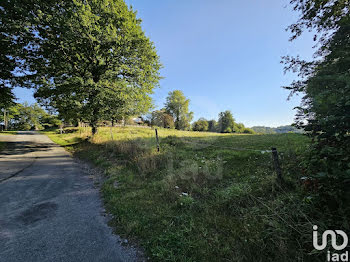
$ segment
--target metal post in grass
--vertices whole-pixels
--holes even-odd
[[[280,166],[278,155],[277,149],[273,147],[272,149],[271,147],[273,160],[275,170],[277,174],[277,181],[280,182],[282,181],[282,170]]]
[[[157,150],[159,153],[160,149],[159,144],[159,140],[157,128],[155,128],[156,139],[157,145]]]

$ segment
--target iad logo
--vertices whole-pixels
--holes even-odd
[[[322,235],[322,242],[319,246],[318,239],[318,228],[315,224],[313,227],[313,245],[316,250],[323,250],[327,247],[328,241],[328,236],[330,236],[331,246],[332,244],[333,249],[338,251],[342,250],[346,248],[348,244],[348,237],[346,233],[344,231],[340,230],[326,230]],[[348,251],[345,252],[340,254],[336,253],[332,253],[328,250],[327,257],[327,261],[348,261]],[[343,241],[341,245],[338,245],[337,240],[337,234],[341,236]]]

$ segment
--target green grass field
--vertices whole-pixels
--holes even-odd
[[[17,131],[0,131],[0,135],[13,135],[17,134]]]
[[[99,133],[93,138],[86,139],[90,136],[90,129],[68,129],[65,134],[59,135],[57,131],[45,132],[53,141],[64,146],[78,157],[88,160],[104,170],[106,177],[102,190],[106,208],[115,216],[111,223],[119,235],[140,244],[152,261],[317,261],[318,256],[308,254],[312,247],[310,239],[311,229],[314,222],[310,216],[311,201],[306,192],[300,189],[299,180],[302,175],[300,156],[308,149],[308,138],[298,134],[256,135],[241,135],[178,131],[159,128],[160,152],[157,152],[154,130],[150,129],[125,127],[112,128],[99,128]],[[285,182],[282,186],[277,185],[270,152],[271,146],[278,149]]]
[[[15,135],[17,132],[18,131],[0,131],[0,135]],[[0,141],[0,152],[5,149],[6,144],[5,142]]]

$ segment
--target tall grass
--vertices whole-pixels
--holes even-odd
[[[293,134],[263,135],[239,135],[180,131],[165,129],[159,129],[161,151],[157,152],[154,130],[128,127],[117,128],[101,128],[95,137],[87,139],[90,135],[90,129],[77,129],[70,133],[60,135],[54,132],[48,133],[52,140],[69,147],[79,157],[90,160],[105,170],[106,178],[102,190],[106,206],[114,216],[112,223],[119,234],[130,239],[136,239],[145,249],[152,261],[324,261],[323,253],[309,254],[313,250],[311,241],[312,225],[321,222],[322,214],[314,208],[311,193],[302,189],[298,181],[302,175],[301,156],[308,148],[308,139],[301,135]],[[279,150],[285,183],[283,187],[276,183],[276,175],[272,167],[271,154],[268,150],[274,146]]]

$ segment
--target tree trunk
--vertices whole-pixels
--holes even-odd
[[[94,136],[98,132],[97,128],[97,124],[99,120],[99,113],[98,105],[96,105],[96,101],[98,93],[98,92],[95,85],[92,91],[89,95],[89,101],[91,105],[93,111],[92,112],[92,118],[90,123],[92,128],[92,136]],[[94,84],[96,85],[99,82],[100,76],[98,73],[98,69],[97,68],[93,68],[92,72],[92,76]]]
[[[5,108],[4,111],[4,129],[7,130],[8,128],[8,124],[7,113],[6,115],[7,112]]]
[[[97,135],[97,123],[96,122],[91,124],[92,128],[92,135],[93,137],[96,133]]]

